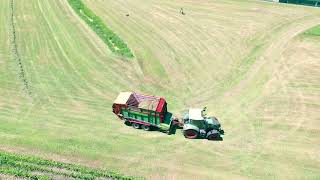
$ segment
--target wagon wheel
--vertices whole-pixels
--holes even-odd
[[[150,129],[150,126],[144,125],[140,126],[142,127],[142,129],[146,131],[150,131],[151,127]]]
[[[121,120],[125,120],[125,119],[122,115],[118,115],[118,116]]]
[[[125,125],[130,126],[133,124],[127,120],[125,120],[124,123]]]
[[[132,127],[136,129],[140,129],[140,125],[136,123],[134,123],[133,122]]]
[[[184,136],[189,139],[194,139],[198,137],[198,132],[196,130],[190,129],[188,129],[184,131]]]

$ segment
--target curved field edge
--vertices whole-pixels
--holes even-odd
[[[67,178],[84,179],[95,179],[99,178],[114,179],[128,180],[143,179],[141,178],[124,176],[116,172],[99,169],[91,168],[75,164],[64,163],[51,160],[48,160],[32,156],[21,155],[10,153],[0,151],[0,174],[10,175],[18,177],[22,177],[32,179],[55,179],[51,177],[55,175],[60,176]]]
[[[91,28],[102,40],[109,48],[111,51],[119,55],[129,58],[133,58],[134,56],[131,49],[128,46],[122,39],[104,24],[100,18],[96,15],[88,8],[85,5],[81,0],[68,0],[69,5],[73,8],[76,13],[88,24]]]

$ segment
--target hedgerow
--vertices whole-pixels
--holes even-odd
[[[68,0],[68,1],[70,5],[81,18],[90,26],[109,48],[111,51],[119,55],[130,58],[134,57],[133,53],[132,52],[124,41],[110,29],[103,23],[103,21],[88,8],[85,5],[81,0]]]
[[[45,174],[58,175],[80,179],[91,180],[101,178],[107,178],[125,180],[133,180],[139,178],[124,176],[115,172],[100,169],[96,169],[74,164],[65,163],[42,159],[40,158],[29,156],[20,155],[2,152],[0,152],[0,174],[4,174],[11,175],[19,177],[23,177],[31,179],[53,179]],[[40,172],[41,175],[34,175],[33,172]]]

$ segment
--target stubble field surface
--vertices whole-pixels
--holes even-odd
[[[84,0],[85,5],[102,19],[104,23],[124,40],[134,53],[134,59],[126,59],[112,53],[103,42],[70,7],[67,1],[39,0],[15,0],[13,10],[10,0],[1,0],[0,5],[0,129],[0,150],[38,156],[43,158],[114,170],[127,175],[140,176],[151,179],[318,179],[320,166],[320,42],[319,29],[310,29],[320,24],[320,10],[315,8],[247,0],[223,0],[219,1],[199,0],[149,0]],[[180,117],[183,111],[190,107],[208,107],[208,114],[218,117],[226,134],[223,141],[215,142],[204,140],[186,140],[178,130],[176,135],[169,136],[159,132],[144,132],[126,126],[111,113],[111,104],[120,91],[133,91],[165,97],[171,112]],[[178,14],[182,6],[186,15]]]

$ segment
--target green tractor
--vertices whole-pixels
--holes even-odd
[[[183,133],[186,138],[192,139],[201,138],[205,138],[209,140],[222,140],[222,136],[224,133],[218,120],[214,117],[207,117],[205,111],[206,111],[206,107],[203,109],[189,109],[189,111],[184,115],[183,122]]]

